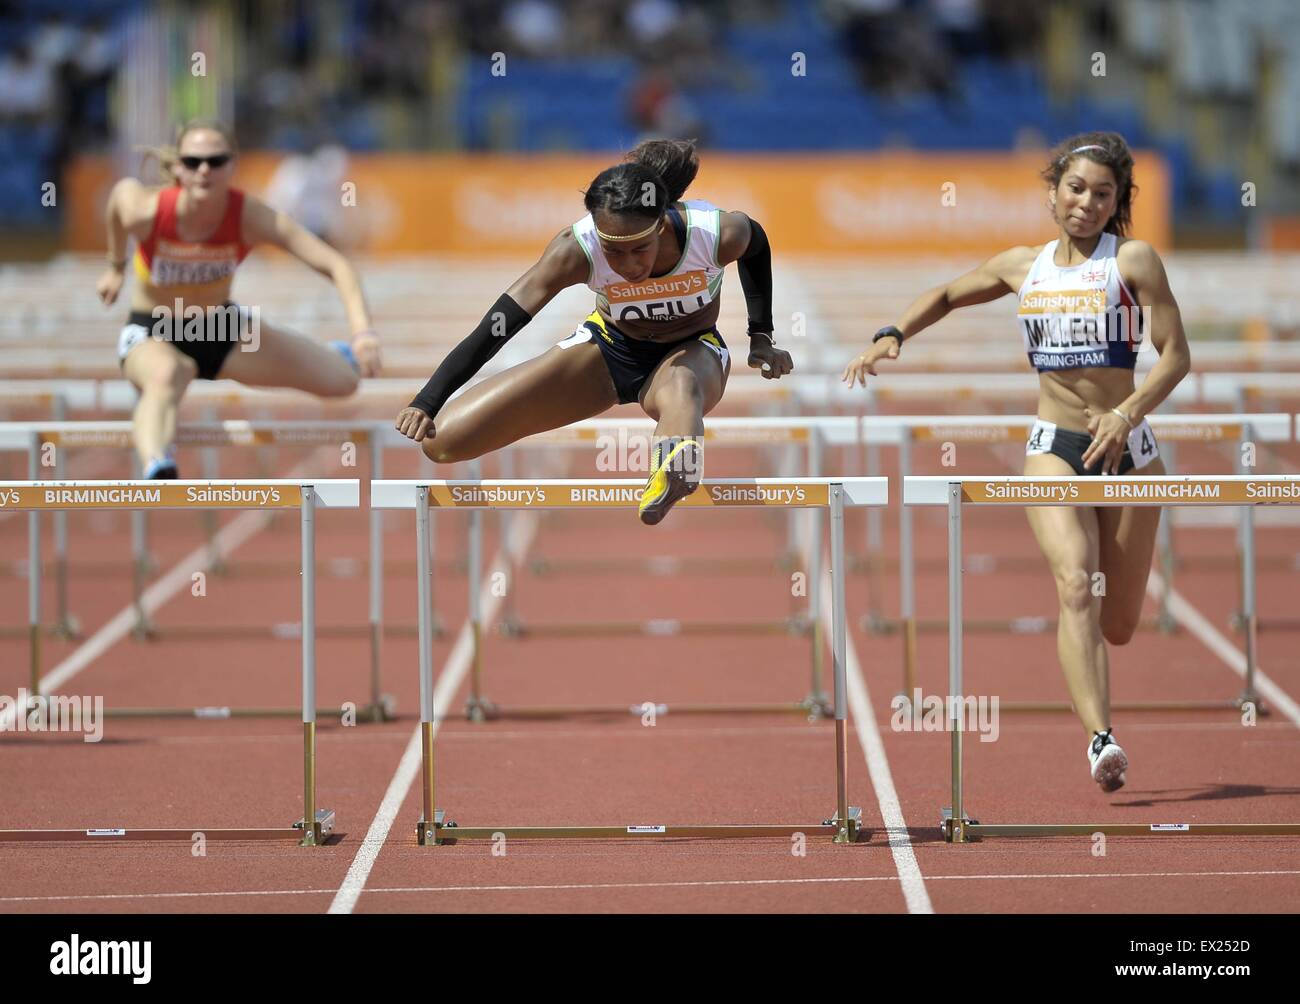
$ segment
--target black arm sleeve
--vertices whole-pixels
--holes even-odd
[[[774,330],[772,314],[772,285],[771,251],[765,231],[757,221],[749,219],[751,233],[749,245],[737,262],[738,270],[747,305],[749,334],[761,332],[771,335]]]
[[[447,399],[476,374],[500,349],[510,339],[531,320],[531,316],[507,294],[502,294],[470,335],[461,342],[448,354],[429,381],[411,402],[410,407],[418,409],[434,419]]]

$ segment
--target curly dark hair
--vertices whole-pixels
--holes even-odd
[[[1112,132],[1086,132],[1071,136],[1059,143],[1051,152],[1051,159],[1040,175],[1054,189],[1058,186],[1071,162],[1077,158],[1084,158],[1110,168],[1115,177],[1117,185],[1116,209],[1102,230],[1125,237],[1131,225],[1131,210],[1133,198],[1138,189],[1133,180],[1134,160],[1126,142],[1120,134]]]

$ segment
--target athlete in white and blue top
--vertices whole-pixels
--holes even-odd
[[[700,166],[692,142],[656,140],[641,143],[623,163],[600,173],[585,193],[586,216],[554,237],[540,260],[498,299],[475,331],[448,355],[425,387],[398,417],[395,426],[436,462],[448,463],[477,457],[528,436],[592,417],[619,403],[638,403],[656,423],[649,479],[640,501],[640,519],[649,525],[660,522],[674,503],[697,489],[702,473],[703,417],[720,401],[730,368],[730,355],[716,325],[724,266],[736,261],[748,307],[749,365],[773,380],[793,370],[790,355],[773,344],[771,254],[763,227],[741,212],[725,212],[704,201],[680,201]],[[584,282],[596,293],[596,308],[569,336],[543,355],[489,378],[449,403],[447,399],[562,289]]]
[[[1070,138],[1055,149],[1043,176],[1058,238],[1041,246],[1010,248],[971,272],[918,298],[894,325],[879,330],[871,347],[848,365],[843,376],[851,386],[875,374],[878,361],[897,358],[901,344],[956,309],[1019,292],[1018,322],[1029,361],[1041,376],[1037,419],[1026,447],[1025,475],[1164,474],[1158,448],[1146,419],[1190,370],[1190,355],[1177,306],[1158,255],[1147,242],[1126,238],[1134,189],[1132,157],[1122,137],[1113,133],[1088,133]],[[1055,577],[1059,599],[1058,650],[1071,699],[1089,736],[1088,755],[1093,778],[1105,792],[1122,787],[1129,759],[1110,734],[1107,643],[1126,645],[1139,624],[1160,512],[1157,507],[1125,508],[1046,507],[1025,509],[1031,526]],[[1137,354],[1148,347],[1159,354],[1139,388],[1133,378]],[[1094,596],[1089,586],[1104,575],[1104,596]]]

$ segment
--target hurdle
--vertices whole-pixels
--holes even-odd
[[[857,427],[850,416],[800,416],[732,417],[709,417],[703,436],[706,445],[719,447],[774,446],[795,450],[803,446],[806,476],[816,476],[824,446],[849,446],[857,441]],[[509,452],[539,447],[596,449],[611,440],[624,445],[626,436],[637,435],[649,440],[656,425],[652,419],[595,419],[582,420],[562,428],[530,436],[508,447]],[[717,559],[705,557],[673,556],[650,558],[636,566],[645,574],[660,576],[692,571],[744,575],[776,570],[787,571],[793,567],[794,551],[792,545],[787,553],[774,558],[745,558]],[[529,571],[540,576],[599,573],[627,569],[629,558],[568,557],[562,558],[533,558],[528,565]]]
[[[883,429],[886,439],[897,429],[901,476],[910,477],[912,443],[965,443],[990,444],[1023,442],[1035,422],[1033,416],[913,416],[863,420]],[[1181,442],[1245,444],[1252,441],[1285,442],[1291,438],[1291,417],[1285,413],[1269,414],[1224,414],[1152,415],[1148,420],[1163,445]],[[913,694],[916,684],[916,651],[918,631],[946,631],[947,621],[916,618],[913,514],[905,503],[900,510],[900,618],[895,624],[877,615],[873,627],[878,632],[900,629],[903,637],[902,695]],[[1210,703],[1164,702],[1115,703],[1116,711],[1240,710],[1241,702],[1251,701],[1262,713],[1266,712],[1253,689],[1254,644],[1251,640],[1246,692],[1238,699]],[[1173,620],[1167,609],[1175,564],[1168,520],[1162,520],[1158,533],[1159,551],[1164,586],[1160,594],[1160,612],[1153,620],[1144,620],[1144,626],[1172,631]],[[1056,619],[1044,617],[976,621],[963,625],[965,630],[982,632],[1008,630],[1014,633],[1041,633],[1056,629]],[[1246,506],[1241,524],[1242,558],[1238,564],[1243,584],[1254,575],[1254,534],[1250,508]],[[1005,702],[1001,706],[1004,711],[1070,711],[1070,704],[1059,702]],[[1244,587],[1241,618],[1246,622]],[[868,429],[866,438],[879,438]]]
[[[273,828],[108,828],[0,830],[0,842],[60,841],[113,842],[120,840],[192,840],[198,831],[215,840],[295,840],[300,846],[318,846],[335,830],[335,812],[316,806],[316,721],[315,510],[318,505],[333,508],[358,508],[360,491],[358,480],[319,479],[301,480],[274,479],[265,481],[32,481],[0,483],[0,494],[7,510],[26,511],[37,526],[28,543],[32,569],[40,568],[39,518],[45,510],[228,509],[254,510],[295,509],[300,510],[302,631],[303,815],[293,826]],[[40,590],[36,575],[29,578],[28,608],[31,651],[30,695],[40,696]],[[230,717],[216,712],[206,717]]]
[[[367,452],[371,477],[382,475],[382,451],[402,437],[374,422],[339,422],[305,421],[253,422],[230,421],[184,424],[177,427],[177,444],[200,447],[277,445],[312,446],[351,444]],[[369,614],[367,624],[330,624],[316,627],[318,637],[369,637],[370,702],[358,711],[358,721],[379,722],[395,719],[395,703],[381,688],[382,637],[386,633],[415,635],[415,625],[383,625],[382,516],[373,512],[369,514],[368,568]],[[63,472],[65,449],[92,447],[128,449],[132,446],[131,422],[0,423],[0,450],[26,450],[29,479],[39,478],[41,459],[52,452],[56,477]],[[287,622],[255,626],[176,625],[161,629],[146,616],[142,602],[152,564],[148,551],[147,508],[131,510],[133,635],[138,640],[152,640],[167,636],[200,640],[238,636],[268,637],[277,640],[296,640],[302,632],[300,623]],[[55,539],[56,635],[76,626],[68,607],[67,584],[69,569],[66,512],[55,512]],[[116,717],[209,717],[212,709],[122,708],[111,712]],[[225,709],[234,717],[292,716],[298,713],[294,708]],[[204,528],[209,546],[208,567],[221,576],[213,544],[216,522],[205,517]],[[29,564],[29,575],[39,589],[43,568]],[[321,709],[321,716],[338,715],[338,709]],[[216,516],[215,508],[201,509],[203,517]],[[40,532],[33,521],[28,533]]]
[[[831,706],[822,684],[825,641],[818,612],[823,535],[820,508],[811,508],[807,556],[809,581],[805,613],[777,620],[717,621],[662,619],[584,623],[525,624],[514,614],[513,589],[508,589],[501,633],[513,637],[711,636],[737,634],[803,635],[810,639],[810,690],[802,700],[775,704],[674,704],[670,709],[673,714],[752,713],[799,713],[813,720],[831,715]],[[853,417],[825,417],[711,418],[703,436],[706,443],[729,446],[775,445],[796,449],[805,446],[808,477],[820,475],[824,445],[852,446],[860,428]],[[542,718],[641,713],[627,706],[501,707],[484,696],[482,642],[478,606],[482,545],[482,513],[475,511],[469,515],[469,598],[472,632],[471,693],[467,703],[467,716],[474,721],[502,718]],[[513,448],[590,446],[609,441],[625,444],[628,433],[650,435],[655,427],[653,420],[614,421],[596,418],[530,437]],[[797,534],[790,532],[786,559],[761,563],[761,568],[793,569],[798,548]],[[616,561],[586,561],[580,567],[603,570],[621,567]],[[658,575],[664,575],[677,559],[668,556],[652,563]]]
[[[963,662],[962,513],[963,505],[1042,506],[1123,506],[1300,504],[1300,476],[1282,475],[1197,477],[1196,476],[1123,476],[1123,478],[995,476],[987,477],[912,476],[905,479],[903,505],[947,506],[948,526],[949,644],[949,727],[951,731],[951,805],[941,809],[941,828],[946,842],[963,843],[987,837],[1027,837],[1113,835],[1300,835],[1300,823],[1204,823],[988,824],[967,816],[964,801],[962,710],[964,706]],[[1248,613],[1253,620],[1254,584],[1253,548],[1246,553]],[[1248,668],[1254,665],[1254,628],[1248,632]],[[1253,681],[1248,676],[1244,699],[1253,692]]]
[[[435,801],[433,672],[428,612],[430,573],[427,545],[430,508],[546,510],[550,509],[635,509],[643,484],[631,479],[578,480],[378,481],[371,484],[371,505],[377,508],[414,509],[420,566],[418,578],[420,635],[419,653],[422,765],[422,812],[417,828],[417,841],[426,847],[461,839],[491,839],[497,834],[518,838],[699,838],[791,836],[796,833],[830,836],[835,843],[854,843],[865,837],[860,808],[847,805],[847,699],[845,673],[846,633],[844,574],[844,508],[886,504],[888,492],[886,479],[787,479],[705,480],[698,491],[679,502],[679,506],[721,509],[739,506],[817,507],[830,509],[831,594],[836,776],[836,815],[818,824],[766,824],[510,826],[458,826]]]

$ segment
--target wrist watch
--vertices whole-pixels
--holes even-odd
[[[904,336],[896,326],[890,325],[878,330],[873,337],[872,342],[873,344],[888,336],[894,338],[898,341],[900,348],[904,340]]]

